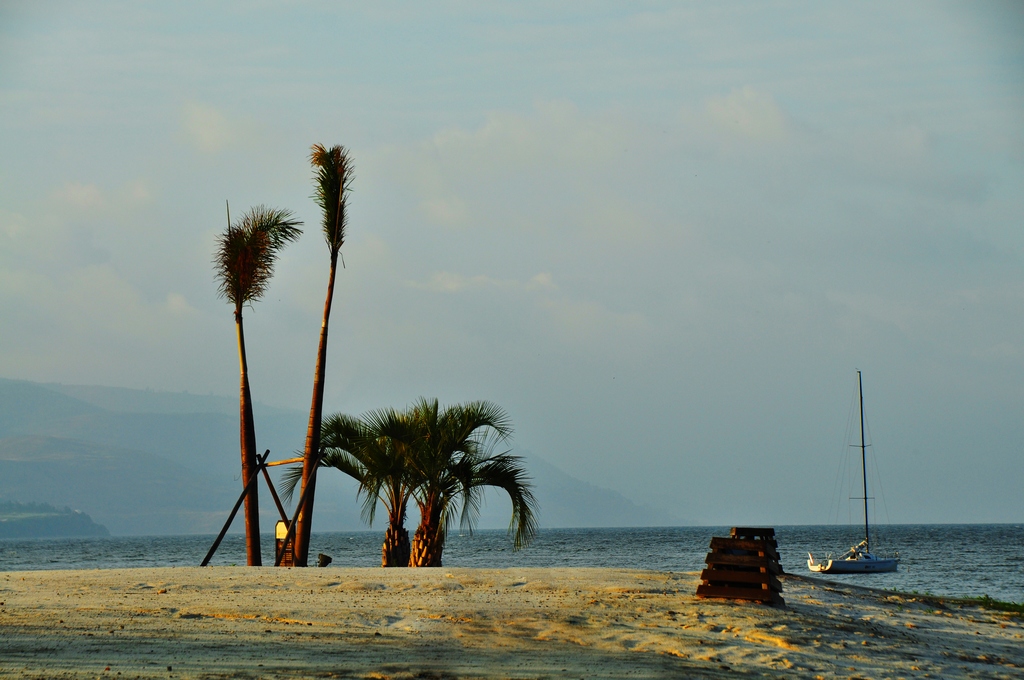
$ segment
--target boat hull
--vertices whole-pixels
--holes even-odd
[[[832,574],[841,573],[881,573],[898,571],[898,560],[890,558],[877,558],[875,559],[848,559],[834,560],[828,559],[819,563],[808,559],[808,567],[811,572]]]

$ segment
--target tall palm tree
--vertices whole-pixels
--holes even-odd
[[[420,399],[409,411],[421,434],[410,458],[412,492],[422,518],[413,538],[410,567],[440,567],[448,529],[459,514],[461,526],[471,532],[478,516],[484,488],[490,486],[501,488],[508,493],[512,503],[512,516],[509,527],[516,550],[523,548],[532,540],[537,530],[536,505],[529,480],[519,458],[506,454],[492,454],[494,444],[507,441],[512,433],[510,420],[500,407],[485,401],[456,405],[440,410],[437,400]]]
[[[267,208],[261,205],[246,212],[238,222],[231,224],[229,214],[227,230],[218,238],[214,261],[215,275],[219,282],[219,294],[234,306],[240,373],[240,447],[243,488],[256,471],[256,443],[243,328],[242,307],[259,299],[265,293],[272,275],[277,256],[282,248],[301,234],[300,221],[293,219],[290,211]],[[253,486],[245,500],[245,515],[247,565],[260,567],[259,510],[257,488]]]
[[[306,566],[308,562],[309,539],[312,522],[315,491],[315,477],[312,472],[320,448],[329,320],[332,304],[336,272],[340,249],[344,243],[347,224],[347,197],[354,174],[353,164],[346,149],[339,145],[328,149],[316,143],[311,149],[310,160],[316,172],[314,198],[323,211],[322,223],[323,233],[330,252],[330,269],[317,355],[312,398],[303,458],[302,490],[305,495],[304,506],[298,516],[295,540],[295,566]]]
[[[388,514],[388,524],[382,548],[382,567],[405,567],[409,565],[410,551],[409,534],[405,527],[408,502],[411,494],[409,456],[418,436],[415,425],[408,416],[389,408],[369,412],[359,419],[339,414],[325,418],[322,429],[323,465],[333,467],[359,481],[359,492],[363,497],[362,518],[371,525],[379,502],[383,504]]]

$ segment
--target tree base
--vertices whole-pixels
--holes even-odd
[[[442,567],[443,539],[438,536],[436,531],[417,529],[413,542],[409,567]]]
[[[403,528],[388,527],[382,547],[382,567],[405,567],[410,566],[410,556],[411,552],[409,535],[407,530]]]

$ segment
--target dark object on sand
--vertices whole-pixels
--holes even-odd
[[[728,538],[712,537],[710,545],[711,550],[705,560],[707,567],[701,573],[701,582],[696,591],[697,597],[750,600],[772,605],[784,606],[781,583],[777,577],[782,573],[773,528],[757,528],[733,527]]]
[[[326,567],[333,561],[331,556],[323,553],[319,553],[317,560],[317,567]]]

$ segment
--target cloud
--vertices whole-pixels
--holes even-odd
[[[525,282],[512,279],[503,280],[490,277],[484,275],[466,276],[456,273],[443,271],[433,274],[427,282],[423,283],[414,281],[409,283],[410,287],[434,292],[447,293],[453,293],[490,288],[494,289],[524,291],[552,290],[556,288],[549,273],[539,273]]]
[[[70,182],[53,191],[52,197],[74,208],[91,210],[102,209],[105,205],[105,201],[101,191],[95,184],[86,184],[75,182]]]
[[[734,135],[751,140],[766,142],[783,140],[787,134],[786,116],[769,94],[746,87],[734,90],[727,96],[716,96],[709,99],[705,108],[706,115],[715,126]]]
[[[193,314],[197,311],[191,306],[183,295],[171,292],[167,296],[165,306],[168,312],[176,315]]]
[[[50,197],[73,214],[79,217],[86,211],[90,216],[124,214],[152,202],[154,194],[149,182],[143,179],[135,179],[126,182],[115,189],[104,189],[95,183],[76,181],[68,182],[50,191]]]
[[[535,101],[531,115],[505,111],[493,111],[488,114],[484,123],[474,130],[451,128],[439,132],[423,145],[439,159],[470,157],[478,167],[494,167],[508,172],[535,171],[551,164],[561,168],[573,168],[606,161],[617,153],[625,139],[633,134],[626,121],[611,115],[584,115],[571,100]]]
[[[621,356],[619,347],[639,347],[639,343],[650,334],[652,326],[644,315],[637,312],[615,312],[599,302],[592,300],[577,300],[563,296],[553,299],[545,299],[541,304],[549,315],[554,332],[568,345],[574,347],[589,346],[604,352]]]
[[[4,234],[8,238],[13,240],[26,231],[26,219],[24,215],[3,210],[0,210],[0,233]]]
[[[182,124],[187,137],[196,148],[205,153],[216,153],[238,142],[241,137],[240,123],[230,120],[221,110],[205,104],[192,101],[184,106],[182,112]]]
[[[1001,361],[1008,360],[1017,361],[1024,355],[1024,351],[1020,344],[1016,344],[1008,341],[1005,341],[975,350],[972,354],[976,358],[987,361]]]
[[[447,295],[476,293],[478,300],[485,299],[491,304],[498,304],[507,322],[513,325],[529,326],[542,335],[579,350],[584,347],[602,353],[624,345],[634,346],[650,333],[652,327],[645,315],[637,311],[613,311],[602,301],[572,294],[559,289],[549,272],[541,272],[527,279],[499,279],[484,275],[467,276],[447,271],[435,272],[426,282],[409,282],[410,288]],[[424,307],[442,304],[449,306],[459,303],[423,300]],[[479,333],[479,327],[474,323],[462,330],[468,334]]]
[[[569,101],[535,102],[532,112],[492,111],[478,127],[451,127],[413,144],[386,147],[370,153],[364,162],[367,175],[385,176],[399,185],[398,194],[414,197],[417,217],[430,225],[486,232],[582,231],[592,236],[619,238],[628,231],[634,237],[648,225],[644,209],[630,198],[630,189],[643,180],[643,169],[636,167],[658,143],[642,125],[613,113],[585,114]]]
[[[864,324],[877,324],[898,329],[901,333],[913,336],[915,331],[919,331],[935,320],[936,310],[918,301],[895,296],[891,294],[858,293],[831,291],[825,294],[828,300],[843,309],[845,313],[841,321],[844,325],[864,332]]]
[[[431,198],[421,202],[421,209],[431,222],[444,226],[461,226],[466,224],[468,212],[465,202],[455,196],[446,198]]]
[[[153,201],[154,195],[153,191],[148,182],[140,179],[130,182],[123,187],[121,199],[127,204],[137,206],[147,204]]]
[[[539,273],[530,279],[528,286],[536,288],[554,288],[553,277],[548,273]]]

